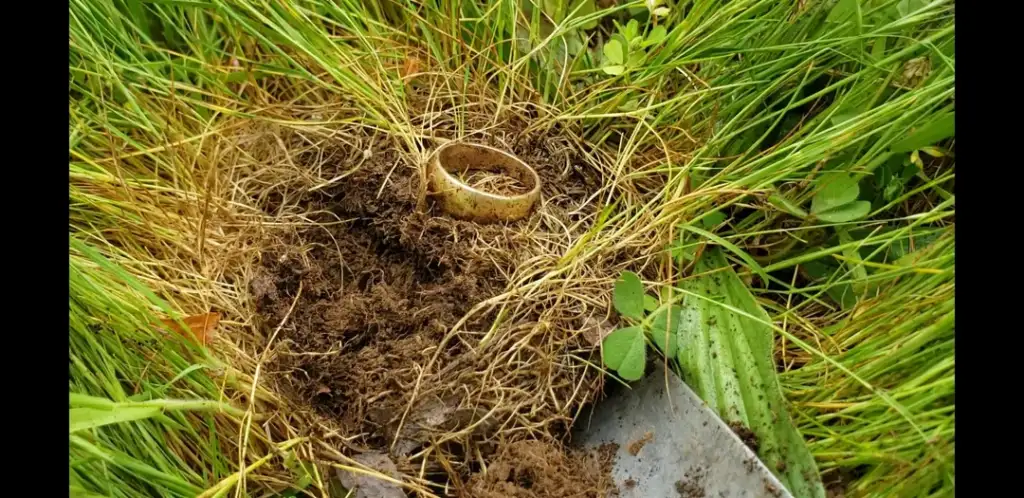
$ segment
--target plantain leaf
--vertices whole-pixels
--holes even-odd
[[[773,342],[770,318],[729,264],[722,249],[712,246],[695,265],[693,274],[703,276],[682,280],[681,285],[688,294],[681,308],[678,349],[676,355],[683,379],[727,422],[743,424],[754,432],[759,442],[758,455],[771,471],[776,474],[794,496],[822,498],[826,495],[815,462],[802,437],[791,419],[778,381],[772,352]]]
[[[644,308],[644,295],[643,286],[638,276],[634,272],[625,271],[615,283],[613,298],[613,304],[617,311],[625,316],[639,320],[643,318]]]

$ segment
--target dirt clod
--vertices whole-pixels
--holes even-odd
[[[632,442],[628,445],[627,450],[632,456],[637,456],[638,454],[647,443],[653,440],[654,436],[654,432],[648,431],[640,438]]]
[[[742,442],[756,454],[759,452],[759,441],[757,435],[748,427],[737,421],[733,421],[728,424],[731,430],[740,438]]]
[[[618,492],[610,475],[616,448],[602,447],[594,451],[570,450],[566,452],[554,445],[538,441],[521,441],[504,446],[485,472],[473,475],[468,484],[469,492],[467,497],[480,498],[554,498],[582,497],[599,498],[617,496]]]
[[[766,480],[765,480],[763,484],[766,492],[772,496],[777,498],[782,495],[781,490],[777,486]]]
[[[684,477],[675,483],[675,488],[680,498],[704,498],[706,494],[704,483],[706,475],[706,470],[702,467],[691,468]]]

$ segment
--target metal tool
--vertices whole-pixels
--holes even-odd
[[[608,386],[609,396],[596,407],[590,417],[577,421],[572,440],[586,448],[595,448],[607,443],[618,444],[612,475],[622,498],[651,498],[660,497],[683,498],[762,498],[793,498],[783,485],[729,427],[684,383],[673,373],[666,374],[660,363],[641,380],[632,384],[629,389],[617,384]]]

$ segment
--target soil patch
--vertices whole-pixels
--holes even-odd
[[[702,467],[692,468],[682,479],[675,482],[675,488],[677,493],[680,498],[704,498],[706,495],[704,482],[706,475],[706,470]]]
[[[562,231],[586,215],[585,200],[600,184],[599,176],[556,136],[518,136],[512,128],[512,151],[535,168],[542,179],[542,203],[530,218],[514,223],[483,225],[445,217],[429,202],[421,203],[418,169],[389,145],[380,143],[358,154],[320,150],[298,157],[316,171],[309,188],[275,194],[262,207],[272,213],[290,201],[307,222],[274,232],[250,284],[263,336],[273,340],[269,372],[276,372],[280,391],[321,415],[330,428],[346,438],[348,449],[388,453],[403,474],[419,474],[425,452],[428,476],[448,475],[454,483],[468,477],[478,455],[486,460],[501,449],[494,441],[523,439],[527,433],[497,439],[496,433],[525,422],[557,438],[566,433],[568,426],[552,425],[549,420],[569,420],[570,406],[556,406],[534,396],[529,389],[541,379],[554,383],[543,391],[582,405],[600,391],[600,375],[582,368],[560,372],[556,366],[535,364],[558,361],[549,348],[566,346],[571,332],[582,327],[582,318],[559,325],[569,327],[562,338],[531,335],[520,341],[519,365],[474,351],[470,342],[446,334],[458,322],[463,333],[478,339],[490,329],[498,313],[492,311],[466,316],[474,306],[504,291],[516,266],[544,249],[534,238],[554,218]],[[604,479],[586,459],[564,455],[553,447],[528,445],[503,447],[509,475],[530,475],[537,487],[515,485],[538,496],[563,496],[545,490],[579,489],[582,481],[596,485]],[[575,349],[589,348],[581,333],[570,342]],[[316,158],[325,156],[351,159],[325,164]],[[476,478],[485,491],[491,478]],[[417,452],[433,444],[439,451]],[[514,330],[515,323],[505,323],[503,331]],[[325,186],[325,179],[342,178]],[[536,410],[527,403],[543,403]]]
[[[575,450],[564,451],[558,447],[538,441],[521,441],[507,445],[493,461],[486,472],[475,474],[469,482],[469,497],[478,498],[559,498],[563,497],[602,498],[618,495],[618,491],[610,475],[616,449],[613,445],[607,445],[591,451]]]
[[[758,453],[759,447],[759,441],[757,435],[748,427],[737,421],[733,421],[728,424],[730,428],[741,440],[745,445],[753,451],[755,455]]]
[[[848,468],[844,467],[824,473],[822,477],[826,492],[827,498],[843,498],[848,495],[849,486],[864,474],[864,467],[856,468]]]

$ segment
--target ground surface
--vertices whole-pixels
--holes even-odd
[[[453,433],[459,435],[442,444],[450,462],[428,461],[427,470],[467,478],[476,466],[468,464],[467,453],[491,462],[490,473],[471,479],[478,496],[569,496],[569,490],[599,488],[605,478],[595,474],[600,467],[583,455],[565,454],[548,440],[507,444],[494,417],[486,415],[502,401],[479,395],[480,375],[492,367],[489,357],[476,354],[462,341],[444,341],[445,335],[474,305],[504,290],[517,263],[530,255],[527,249],[539,216],[553,217],[566,225],[599,182],[561,141],[544,135],[520,136],[511,130],[513,152],[537,169],[543,183],[543,205],[527,220],[507,225],[481,225],[447,218],[427,201],[424,212],[418,212],[419,179],[416,169],[406,164],[396,150],[378,146],[355,172],[336,184],[301,195],[299,204],[317,224],[275,232],[275,241],[262,255],[260,266],[250,285],[266,338],[277,332],[273,364],[282,390],[301,406],[308,406],[353,441],[353,448],[389,452],[401,471],[415,474],[421,465],[409,459],[419,450]],[[495,317],[493,312],[476,315],[462,327],[471,331],[487,331]],[[319,175],[329,178],[349,170],[354,165],[339,163]],[[419,374],[429,365],[438,371],[424,383]],[[525,371],[511,374],[532,376],[536,373]],[[407,414],[414,391],[418,394]]]

